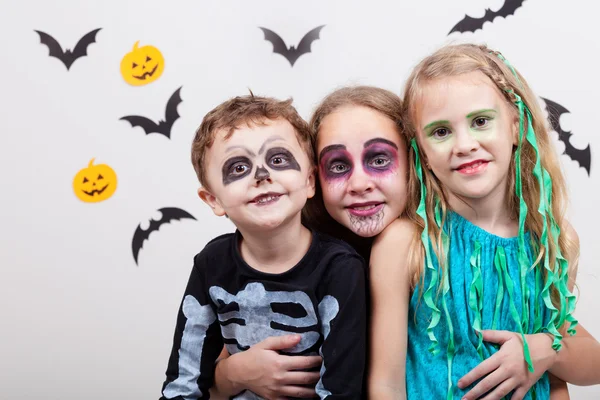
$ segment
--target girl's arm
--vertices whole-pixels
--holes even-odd
[[[244,351],[231,356],[224,349],[217,363],[215,371],[215,381],[210,394],[217,399],[227,399],[245,390],[249,390],[266,399],[278,399],[287,397],[310,398],[315,397],[315,385],[319,379],[319,372],[310,372],[300,371],[321,366],[321,356],[288,356],[280,355],[277,351],[293,347],[300,342],[300,335],[288,335],[277,337],[270,337]]]
[[[484,340],[500,344],[501,350],[480,364],[461,379],[458,384],[459,387],[465,387],[481,378],[484,378],[464,397],[468,400],[478,398],[491,389],[496,388],[493,393],[501,397],[514,389],[518,399],[526,393],[546,370],[561,380],[577,385],[590,385],[600,383],[600,344],[581,325],[577,325],[577,335],[571,337],[566,334],[567,326],[563,326],[560,331],[563,335],[562,348],[558,353],[551,348],[552,336],[543,333],[531,335],[526,335],[535,370],[532,374],[526,369],[522,354],[523,350],[519,335],[513,332],[499,331],[483,331]],[[578,256],[569,263],[569,290],[573,291],[578,268]],[[573,245],[575,255],[579,253],[579,237],[568,222],[565,232]],[[568,392],[566,388],[557,387],[557,393]]]
[[[370,263],[371,311],[371,330],[370,339],[368,388],[369,398],[381,400],[394,399],[406,399],[405,373],[406,357],[408,312],[411,277],[408,266],[408,253],[414,234],[414,226],[407,220],[398,219],[386,228],[378,237],[372,247]]]
[[[570,396],[568,390],[567,383],[557,378],[550,374],[550,400],[570,400]]]

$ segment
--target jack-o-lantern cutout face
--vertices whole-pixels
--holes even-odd
[[[117,186],[117,177],[115,172],[110,166],[103,164],[93,165],[94,159],[89,162],[88,167],[83,169],[78,172],[73,181],[73,188],[76,195],[79,199],[85,202],[91,203],[103,201],[111,197],[115,191]]]
[[[139,41],[134,44],[133,50],[125,55],[122,60],[120,68],[122,76],[126,82],[132,85],[137,86],[145,85],[158,79],[161,75],[164,69],[164,59],[161,53],[156,47],[148,45],[142,47],[138,47]]]

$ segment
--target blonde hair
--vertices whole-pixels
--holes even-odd
[[[565,211],[567,202],[566,185],[555,150],[549,135],[546,120],[533,92],[523,77],[504,62],[502,56],[484,45],[462,44],[445,46],[424,59],[414,68],[405,86],[403,111],[407,141],[415,139],[418,147],[416,118],[419,104],[422,100],[424,86],[435,80],[479,71],[487,76],[500,91],[517,119],[520,112],[516,104],[519,97],[530,112],[531,121],[525,116],[524,126],[531,122],[537,143],[541,167],[547,171],[552,182],[551,209],[545,211],[548,222],[553,217],[562,233],[566,231]],[[576,259],[578,249],[565,234],[560,234],[557,241],[548,227],[548,249],[540,241],[544,225],[544,217],[537,211],[540,199],[540,188],[533,172],[537,157],[535,149],[528,141],[523,140],[521,146],[521,167],[522,197],[529,211],[525,220],[525,230],[531,233],[535,258],[532,268],[538,265],[548,251],[551,271],[559,276],[564,273],[556,259],[559,251],[570,264]],[[425,203],[429,238],[439,261],[439,266],[443,274],[447,273],[442,246],[442,230],[435,222],[435,207],[439,200],[443,226],[449,206],[440,181],[428,168],[421,168],[426,194]],[[416,213],[421,197],[421,183],[417,176],[415,149],[409,149],[409,188],[407,215],[419,228],[414,236],[419,239],[425,228],[425,221]],[[513,218],[519,218],[520,200],[515,191],[515,153],[513,152],[509,173],[506,207]],[[424,250],[421,240],[415,240],[411,250],[411,262],[415,266],[423,266],[425,258]],[[556,308],[560,309],[558,289],[553,285],[551,289],[551,297]],[[424,279],[423,268],[417,268],[415,282]],[[427,157],[420,151],[424,164]]]

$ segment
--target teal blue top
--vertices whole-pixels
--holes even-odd
[[[407,399],[459,399],[470,389],[474,387],[477,382],[463,390],[458,388],[457,383],[459,379],[498,350],[498,345],[481,341],[477,332],[483,329],[493,329],[519,332],[519,324],[524,334],[544,332],[551,312],[544,305],[541,294],[543,283],[539,267],[522,272],[517,261],[518,237],[504,238],[492,234],[476,226],[454,212],[448,212],[445,230],[449,237],[448,264],[448,278],[449,288],[446,294],[434,290],[433,297],[442,315],[433,332],[438,342],[439,352],[434,355],[429,349],[432,343],[426,331],[432,317],[431,309],[426,305],[422,295],[431,280],[431,275],[426,273],[422,291],[420,281],[411,298],[409,308],[407,357],[406,364]],[[531,388],[525,399],[549,399],[550,392],[548,374],[544,373],[540,380]],[[531,266],[533,262],[531,244],[526,233],[526,253]],[[510,399],[512,393],[505,398]]]

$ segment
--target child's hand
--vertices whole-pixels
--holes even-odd
[[[230,379],[235,380],[240,387],[251,391],[267,400],[284,399],[288,397],[309,398],[315,397],[315,386],[319,379],[319,372],[305,372],[301,370],[317,367],[321,365],[322,360],[321,356],[287,356],[278,354],[277,350],[284,350],[295,346],[302,338],[298,335],[287,335],[289,336],[270,337],[255,345],[246,351],[238,353],[228,358],[230,374]]]
[[[500,350],[481,363],[458,381],[458,388],[464,388],[481,378],[485,377],[462,398],[466,400],[472,400],[477,399],[486,394],[485,400],[501,399],[513,390],[515,390],[510,400],[521,400],[527,392],[553,364],[556,358],[556,353],[552,348],[552,336],[544,334],[525,335],[529,347],[534,369],[533,373],[529,373],[523,354],[523,343],[520,335],[514,332],[493,330],[483,330],[483,340],[501,345]]]

